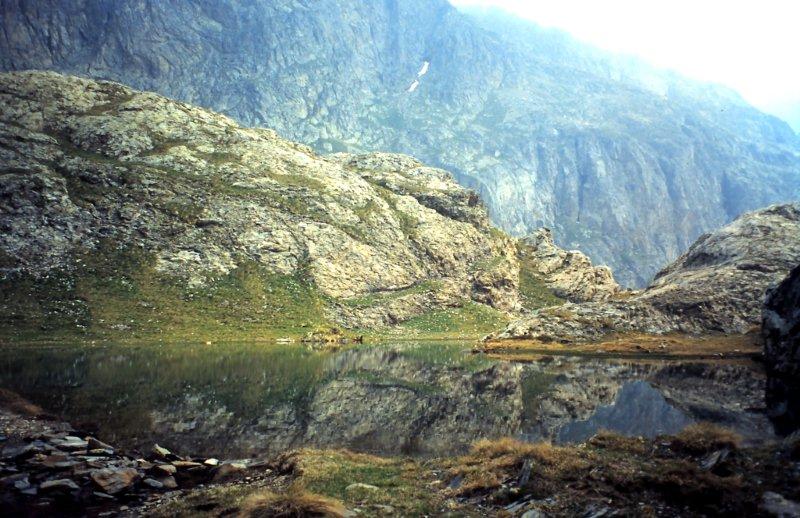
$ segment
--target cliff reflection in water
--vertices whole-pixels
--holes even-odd
[[[602,429],[647,436],[676,432],[694,421],[707,420],[731,427],[753,440],[772,436],[772,428],[763,411],[765,376],[754,365],[622,361],[557,357],[528,364],[498,362],[468,353],[469,344],[431,342],[360,347],[336,353],[310,351],[298,345],[231,344],[210,346],[180,344],[133,347],[95,347],[77,346],[8,348],[0,373],[0,386],[13,390],[80,427],[95,428],[108,442],[146,450],[156,442],[178,452],[233,457],[270,454],[301,446],[340,447],[385,454],[445,455],[461,452],[477,439],[516,435],[530,440],[581,441]]]

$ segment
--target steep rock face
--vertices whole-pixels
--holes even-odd
[[[724,225],[743,211],[800,198],[800,141],[787,125],[750,107],[730,91],[690,82],[632,61],[594,51],[562,35],[505,16],[483,12],[465,16],[443,0],[374,1],[308,0],[196,0],[177,3],[99,0],[59,1],[2,0],[0,4],[0,69],[44,68],[114,80],[216,109],[250,125],[267,126],[320,151],[385,150],[408,153],[454,172],[460,183],[476,189],[487,202],[493,220],[515,235],[525,235],[542,226],[552,227],[562,245],[583,250],[597,262],[611,265],[624,284],[646,285],[659,266],[673,259],[704,231]]]
[[[635,331],[661,334],[672,332],[699,333],[717,332],[728,333],[744,333],[761,323],[761,310],[767,289],[783,279],[792,268],[800,262],[800,204],[790,204],[771,207],[743,215],[728,226],[700,238],[684,255],[657,275],[656,279],[644,292],[632,294],[623,300],[577,304],[569,303],[559,307],[538,310],[530,317],[513,322],[504,330],[491,338],[524,338],[572,342],[598,339],[609,333]]]
[[[610,269],[605,266],[593,266],[590,259],[580,251],[565,251],[554,244],[551,230],[543,228],[520,240],[519,251],[522,261],[532,263],[534,272],[543,279],[549,288],[559,297],[575,302],[607,299],[621,292],[621,288],[614,278]]]
[[[244,129],[226,117],[152,94],[135,91],[120,85],[46,73],[0,74],[0,217],[5,317],[9,326],[29,318],[8,308],[17,301],[11,287],[22,289],[31,281],[47,292],[44,280],[60,278],[65,295],[55,303],[79,309],[107,270],[85,270],[102,258],[112,277],[133,263],[115,286],[104,286],[103,297],[114,287],[128,296],[144,296],[142,287],[154,278],[192,292],[181,296],[192,298],[207,288],[209,298],[221,289],[220,279],[255,271],[271,293],[270,279],[292,280],[291,290],[319,292],[316,301],[335,319],[351,325],[378,325],[397,322],[436,307],[453,306],[471,299],[509,312],[518,306],[516,249],[514,241],[489,227],[486,212],[475,194],[458,186],[445,171],[426,167],[410,157],[381,154],[322,158],[306,147],[281,139],[272,130]],[[240,277],[242,292],[263,289]]]
[[[775,373],[785,376],[796,377],[800,370],[800,304],[800,265],[797,265],[783,282],[768,292],[763,311],[763,322],[762,326],[765,342],[765,354],[767,362]]]

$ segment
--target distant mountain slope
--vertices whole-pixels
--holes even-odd
[[[597,261],[611,264],[620,280],[641,285],[705,230],[720,226],[746,210],[800,197],[800,141],[787,125],[748,106],[730,92],[689,82],[588,49],[565,37],[494,13],[466,16],[442,0],[194,0],[182,2],[152,2],[141,0],[0,0],[0,69],[45,68],[119,81],[219,110],[247,124],[267,126],[322,151],[377,150],[404,152],[453,171],[461,183],[478,190],[487,201],[493,220],[514,234],[525,234],[541,226],[551,227],[559,244],[581,248]]]

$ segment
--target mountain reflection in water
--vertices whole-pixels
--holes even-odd
[[[753,441],[772,437],[772,428],[763,411],[765,376],[757,366],[745,363],[720,364],[555,357],[528,364],[501,362],[468,353],[471,344],[454,342],[408,343],[359,347],[339,352],[313,352],[299,345],[225,344],[211,346],[192,344],[90,347],[83,345],[47,347],[6,347],[0,371],[0,386],[15,391],[77,426],[97,432],[104,440],[130,448],[148,449],[156,442],[180,453],[226,457],[260,456],[302,446],[338,447],[383,454],[444,455],[462,452],[476,439],[516,436],[530,440],[582,441],[602,429],[643,436],[677,432],[694,421],[711,421],[735,429]]]
[[[601,404],[587,420],[569,422],[557,432],[558,442],[583,442],[602,430],[607,430],[630,436],[640,436],[651,438],[659,435],[676,434],[695,421],[685,413],[667,402],[663,395],[647,382],[639,380],[625,383],[621,388],[613,404],[606,406]]]

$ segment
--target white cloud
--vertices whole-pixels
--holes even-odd
[[[638,56],[659,67],[670,68],[690,77],[724,84],[737,90],[750,102],[762,109],[776,111],[778,107],[800,102],[800,0],[681,0],[662,1],[634,0],[450,0],[455,5],[495,5],[546,26],[562,28],[579,39],[604,49]]]

